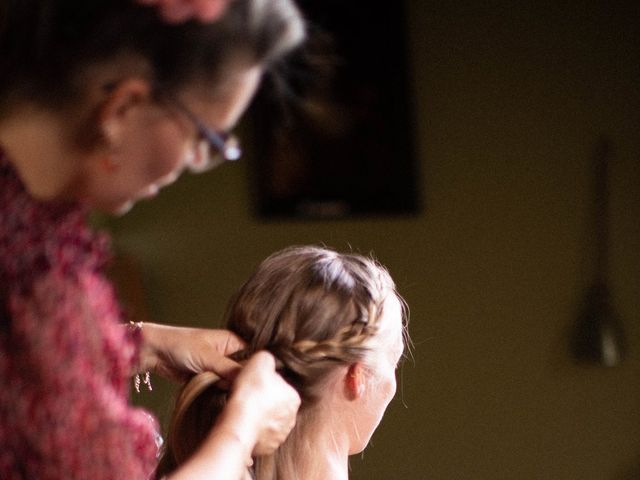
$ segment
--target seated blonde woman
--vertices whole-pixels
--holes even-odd
[[[248,469],[245,477],[260,480],[340,480],[348,478],[348,456],[363,451],[396,391],[395,370],[404,350],[405,324],[405,307],[387,270],[373,260],[354,254],[341,254],[325,248],[313,247],[293,247],[277,253],[266,259],[230,302],[226,316],[226,327],[245,340],[247,347],[238,360],[261,350],[268,350],[279,360],[278,371],[300,394],[302,402],[294,429],[288,438],[273,454],[267,456],[255,451],[253,459],[247,459]],[[185,461],[204,439],[222,411],[228,392],[213,373],[202,373],[191,380],[179,395],[164,454],[157,471],[158,477],[168,474]]]

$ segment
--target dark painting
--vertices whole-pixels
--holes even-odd
[[[309,44],[301,51],[294,53],[282,75],[271,80],[257,98],[252,114],[256,152],[255,159],[257,212],[264,217],[334,218],[370,215],[412,214],[418,210],[417,175],[414,154],[412,115],[408,79],[405,21],[402,2],[314,0],[298,2],[311,24]]]

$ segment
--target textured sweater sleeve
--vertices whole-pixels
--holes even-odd
[[[121,324],[121,314],[112,289],[101,273],[99,268],[105,254],[102,243],[85,227],[82,213],[73,208],[52,209],[35,203],[10,181],[0,196],[9,194],[12,210],[8,204],[0,202],[0,281],[3,305],[0,328],[0,479],[147,479],[155,466],[157,447],[155,443],[156,422],[148,413],[128,405],[128,378],[137,347]]]

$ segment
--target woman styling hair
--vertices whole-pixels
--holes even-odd
[[[176,2],[166,0],[4,0],[0,5],[0,446],[0,478],[17,479],[147,479],[156,465],[155,424],[144,411],[128,406],[128,378],[133,372],[149,370],[179,380],[202,371],[213,371],[233,382],[227,406],[192,458],[171,474],[171,478],[237,478],[251,452],[271,452],[286,436],[294,422],[299,396],[276,372],[273,356],[259,351],[241,368],[225,356],[243,347],[242,341],[230,332],[165,326],[149,323],[128,327],[102,270],[109,253],[105,238],[87,229],[85,215],[91,207],[121,215],[140,199],[152,197],[187,169],[201,171],[238,157],[240,150],[229,133],[253,96],[264,70],[304,40],[304,22],[291,0],[233,0],[218,20],[207,24],[195,20],[173,23],[180,16],[167,17]]]
[[[267,350],[277,358],[279,372],[298,392],[302,400],[296,425],[286,441],[272,454],[254,456],[249,475],[258,480],[338,480],[348,478],[348,456],[363,451],[396,390],[395,370],[404,348],[405,307],[387,271],[373,260],[354,254],[341,254],[325,248],[313,247],[293,247],[274,254],[263,262],[230,302],[226,313],[227,327],[246,342],[247,348],[235,355],[240,360],[257,351]],[[228,392],[218,386],[219,377],[210,372],[195,376],[181,391],[174,412],[165,451],[158,469],[158,476],[170,473],[188,459],[197,450],[213,424],[218,421],[228,399]]]

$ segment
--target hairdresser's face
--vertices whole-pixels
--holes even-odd
[[[373,433],[381,421],[386,409],[396,392],[396,369],[401,358],[404,348],[401,305],[396,295],[390,294],[385,301],[383,315],[381,319],[382,331],[378,334],[381,341],[376,350],[365,392],[362,398],[362,405],[358,407],[357,433],[349,454],[359,453],[366,447]]]
[[[138,103],[129,108],[128,114],[117,117],[116,139],[104,164],[93,170],[83,197],[93,207],[106,212],[118,214],[126,213],[137,201],[154,197],[160,189],[174,182],[186,168],[199,166],[205,160],[197,130],[193,122],[185,113],[170,102],[159,101],[142,90]],[[227,132],[233,128],[255,93],[261,74],[259,68],[237,68],[230,72],[224,90],[214,99],[195,88],[181,92],[176,99],[211,129],[221,132]]]

